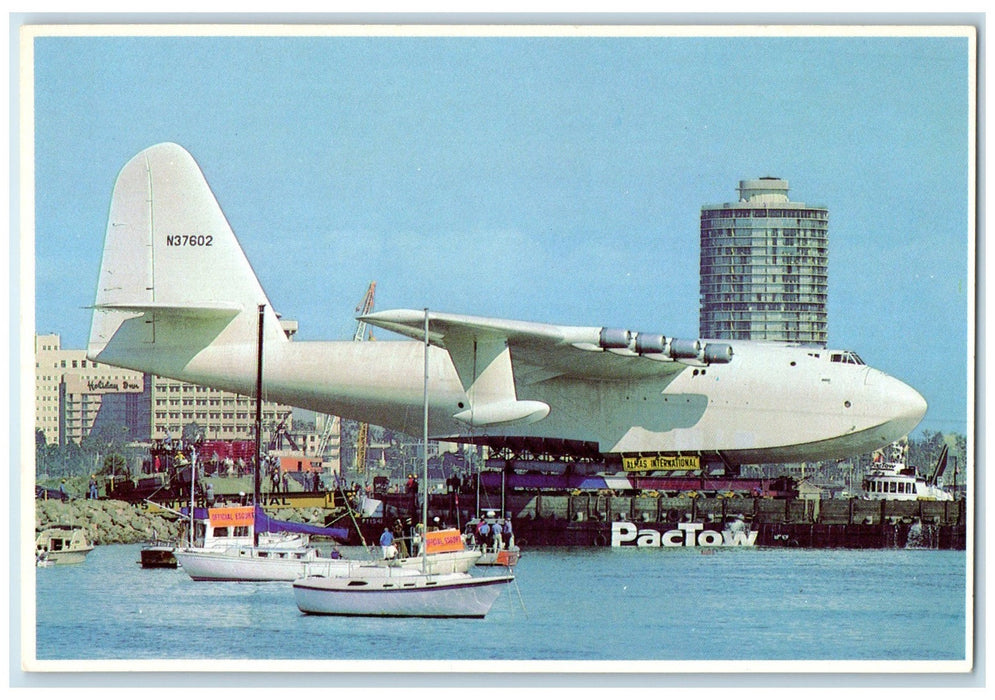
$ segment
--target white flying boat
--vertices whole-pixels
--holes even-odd
[[[558,455],[689,456],[736,464],[820,460],[871,452],[908,434],[921,421],[927,406],[921,395],[902,382],[863,363],[855,353],[786,344],[688,339],[595,326],[579,327],[430,312],[429,408],[432,437]],[[255,395],[259,326],[263,328],[263,385],[266,399],[419,435],[422,429],[424,309],[384,311],[362,316],[363,321],[414,339],[377,343],[291,341],[282,331],[279,321],[197,163],[183,147],[167,142],[143,150],[123,167],[114,186],[87,353],[90,360],[248,395]]]

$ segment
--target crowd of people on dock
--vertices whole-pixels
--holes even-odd
[[[515,548],[514,535],[510,514],[506,514],[504,518],[498,518],[493,510],[468,522],[462,533],[464,544],[471,549],[478,549],[484,552]],[[405,558],[420,555],[424,529],[421,523],[412,523],[411,518],[396,518],[392,526],[385,524],[378,542],[384,559]],[[447,529],[446,524],[436,515],[429,527],[429,532]]]
[[[464,531],[464,540],[483,551],[494,551],[514,548],[514,535],[510,513],[506,513],[504,518],[497,518],[494,511],[488,511],[485,515],[468,523]]]

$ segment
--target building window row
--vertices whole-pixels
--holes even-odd
[[[703,209],[701,213],[701,219],[743,219],[751,217],[756,218],[776,218],[801,220],[813,220],[828,221],[829,212],[826,208],[796,209],[770,208],[760,208],[753,206],[745,206],[736,208]]]

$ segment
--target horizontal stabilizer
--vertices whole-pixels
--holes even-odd
[[[100,304],[92,307],[99,311],[112,311],[136,313],[153,313],[202,319],[214,319],[233,318],[242,311],[241,305],[220,303],[214,304],[192,305],[181,306],[162,303],[133,303],[121,302]]]

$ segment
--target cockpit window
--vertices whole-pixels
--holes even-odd
[[[860,365],[865,365],[862,359],[856,353],[849,351],[844,351],[840,352],[834,352],[830,354],[830,362]]]

